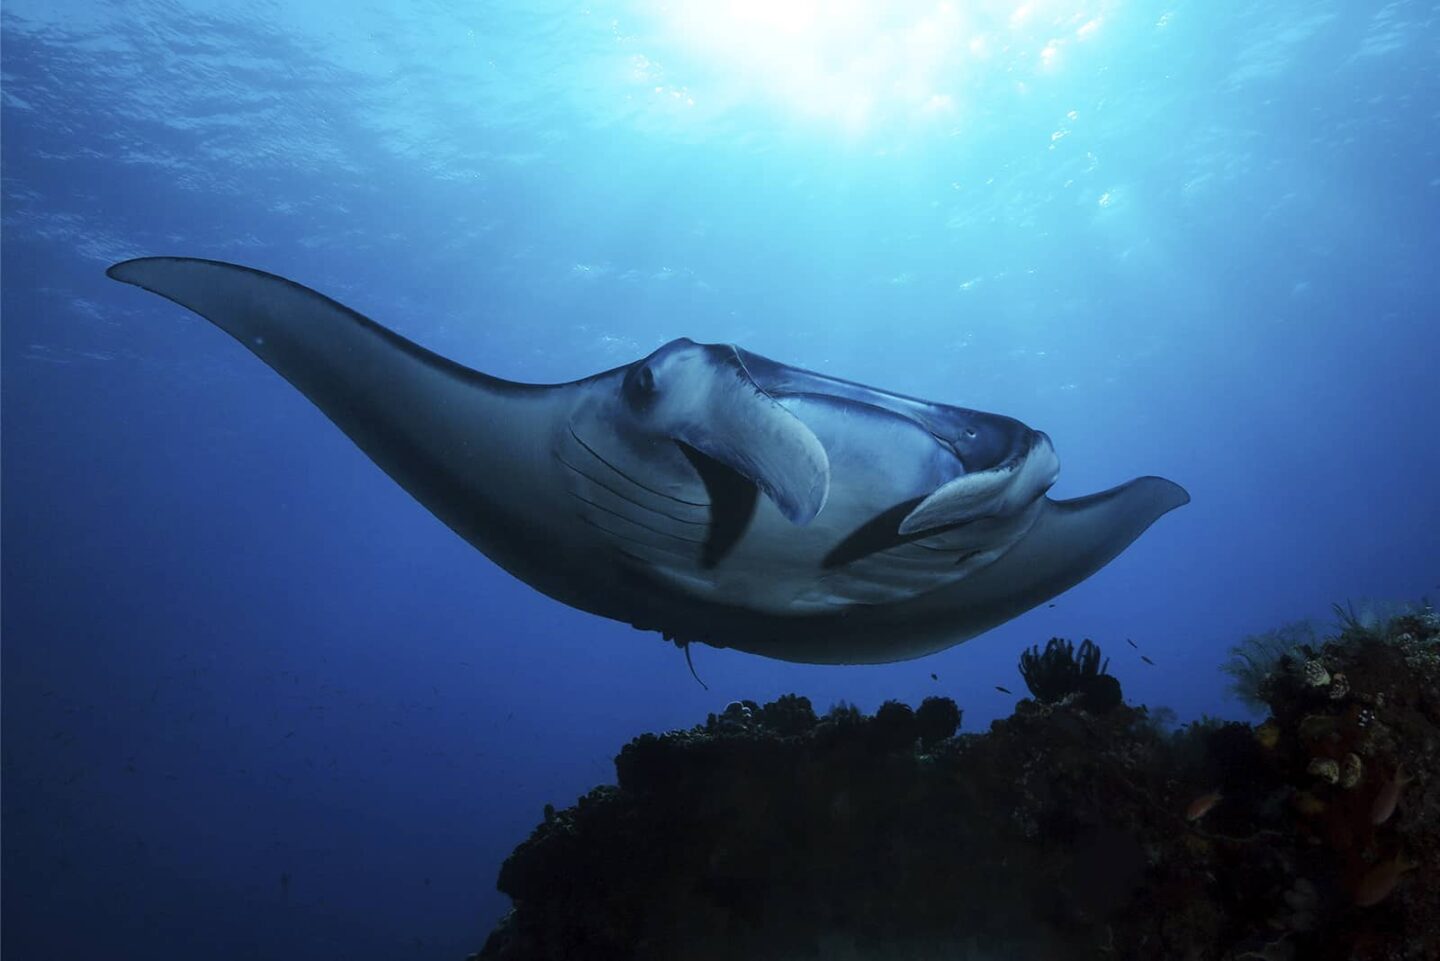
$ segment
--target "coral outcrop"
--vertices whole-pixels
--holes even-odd
[[[617,785],[597,788],[566,811],[553,810],[502,867],[498,885],[515,903],[476,958],[500,961],[651,961],[655,959],[1091,959],[1433,961],[1440,958],[1440,660],[1440,617],[1422,608],[1374,625],[1347,624],[1337,637],[1274,649],[1245,669],[1271,714],[1262,724],[1206,721],[1169,731],[1143,708],[1125,705],[1095,646],[1059,642],[1027,652],[1027,678],[1035,695],[982,733],[958,733],[960,710],[947,698],[929,698],[917,708],[888,701],[871,717],[843,703],[819,716],[804,697],[735,702],[690,730],[638,737],[616,759]]]

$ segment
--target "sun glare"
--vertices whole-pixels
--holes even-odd
[[[1092,41],[1103,32],[1104,15],[1116,0],[971,0],[671,0],[652,4],[664,26],[666,44],[678,47],[705,74],[682,86],[658,86],[657,93],[673,96],[680,89],[687,100],[718,98],[728,102],[767,100],[858,133],[879,122],[922,122],[954,116],[966,104],[966,95],[983,71],[1005,71],[1017,82],[1063,68],[1067,46]],[[649,60],[667,60],[671,82],[686,72],[656,51]]]

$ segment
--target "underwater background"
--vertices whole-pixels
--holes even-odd
[[[6,958],[458,958],[475,949],[509,904],[493,887],[501,861],[553,805],[613,779],[612,756],[633,735],[692,724],[733,700],[799,692],[820,706],[953,696],[970,732],[1011,711],[1018,652],[1055,634],[1102,643],[1130,701],[1173,708],[1179,719],[1248,715],[1218,668],[1240,638],[1362,598],[1405,600],[1440,593],[1440,105],[1440,5],[1426,2],[774,2],[210,4],[175,0],[8,0],[3,18],[3,948]],[[912,395],[1014,416],[1052,436],[1063,466],[1054,494],[1075,497],[1147,473],[1173,478],[1193,496],[1110,565],[1053,602],[943,654],[881,667],[813,667],[695,646],[698,686],[674,645],[554,603],[500,571],[408,497],[293,389],[199,317],[104,278],[109,263],[151,253],[235,261],[296,278],[456,361],[516,381],[565,381],[634,360],[675,336],[735,343],[780,361]]]

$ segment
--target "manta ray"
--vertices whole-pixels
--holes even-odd
[[[1071,588],[1111,561],[1162,515],[1189,501],[1183,487],[1151,475],[1075,500],[1050,499],[1059,464],[1049,436],[1009,417],[922,400],[779,363],[734,346],[676,339],[633,363],[567,383],[540,385],[501,380],[439,356],[320,293],[281,277],[237,265],[191,258],[149,257],[114,264],[107,274],[187,307],[231,335],[307,397],[392,479],[451,529],[512,575],[563,604],[661,634],[683,647],[695,641],[785,660],[816,663],[880,663],[923,656],[965,641]]]

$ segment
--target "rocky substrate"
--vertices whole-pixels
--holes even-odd
[[[1126,706],[1094,647],[1055,642],[1021,661],[1033,696],[983,733],[959,734],[960,711],[948,698],[929,698],[916,709],[890,701],[871,717],[843,704],[818,717],[805,697],[733,704],[690,730],[638,737],[616,759],[617,785],[596,788],[565,811],[546,810],[544,821],[504,864],[497,885],[515,904],[475,958],[509,961],[649,961],[653,959],[1091,959],[1435,961],[1440,958],[1440,785],[1440,617],[1422,607],[1366,629],[1352,617],[1338,636],[1312,643],[1253,645],[1246,650],[1253,691],[1271,710],[1262,724],[1208,721],[1169,730],[1142,707]]]

